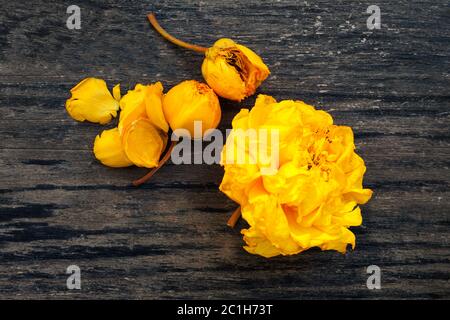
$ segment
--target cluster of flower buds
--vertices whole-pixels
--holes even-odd
[[[148,85],[138,84],[124,96],[120,96],[120,86],[116,84],[111,95],[104,80],[88,77],[82,81],[71,90],[72,96],[66,103],[66,108],[68,112],[75,120],[82,121],[86,120],[97,123],[108,124],[121,110],[117,127],[105,130],[95,138],[93,150],[95,157],[103,164],[110,167],[125,167],[133,165],[149,168],[158,168],[168,160],[172,146],[167,152],[167,157],[160,159],[168,143],[168,134],[169,128],[173,131],[185,128],[194,137],[194,121],[201,121],[203,130],[206,131],[217,127],[221,118],[221,111],[218,97],[208,85],[194,80],[183,81],[164,94],[161,82]],[[134,184],[139,185],[146,181],[157,169],[154,169],[149,176],[139,180]]]
[[[221,118],[221,111],[218,96],[232,100],[239,101],[255,93],[257,88],[270,72],[259,56],[247,47],[240,45],[229,39],[220,39],[209,49],[184,42],[168,34],[157,22],[154,14],[149,14],[148,19],[158,32],[167,39],[176,44],[206,54],[201,70],[207,84],[192,80],[183,81],[164,94],[162,84],[158,82],[149,85],[137,84],[133,90],[129,90],[125,96],[121,97],[120,86],[116,85],[110,93],[104,80],[93,78],[84,79],[71,90],[72,96],[66,103],[67,112],[76,120],[106,124],[120,112],[118,127],[106,130],[96,137],[94,144],[94,156],[104,165],[112,167],[124,167],[134,165],[140,167],[155,168],[144,177],[134,182],[137,186],[148,180],[168,159],[174,143],[170,144],[165,156],[160,158],[168,144],[168,136],[169,126],[172,131],[183,129],[190,133],[190,137],[199,138],[203,137],[194,137],[194,122],[201,121],[203,132],[217,127]]]

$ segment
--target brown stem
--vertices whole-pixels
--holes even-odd
[[[236,225],[237,222],[241,215],[241,207],[238,207],[233,213],[227,222],[227,225],[232,228]]]
[[[157,167],[154,168],[144,176],[132,182],[133,185],[137,187],[148,181],[168,160],[170,157],[173,149],[177,143],[177,141],[172,141],[170,146],[169,147],[169,148],[163,157],[159,162]]]
[[[149,21],[156,31],[158,31],[160,34],[162,36],[169,41],[175,44],[176,45],[198,52],[204,53],[207,49],[206,47],[199,46],[185,42],[176,38],[171,35],[161,27],[156,18],[154,13],[148,13],[147,17]]]

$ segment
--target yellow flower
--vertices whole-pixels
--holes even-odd
[[[194,121],[201,121],[202,129],[202,135],[206,130],[216,128],[220,122],[221,116],[221,111],[219,101],[217,96],[211,88],[207,85],[194,80],[187,80],[180,83],[168,91],[163,100],[163,108],[164,114],[172,130],[185,129],[189,131],[191,137],[194,137]]]
[[[121,102],[116,105],[121,108],[121,112],[118,127],[110,130],[106,130],[100,135],[96,137],[94,144],[94,153],[97,159],[103,164],[112,167],[123,167],[133,165],[143,167],[152,168],[158,165],[161,154],[167,143],[167,132],[169,127],[162,110],[163,88],[161,82],[149,85],[137,84],[134,90],[129,90],[127,94],[120,99],[120,91],[119,87],[115,87],[112,94]]]
[[[267,78],[270,73],[268,68],[257,54],[250,49],[242,45],[236,43],[230,39],[224,38],[216,41],[214,45],[205,52],[205,58],[202,65],[202,73],[209,86],[220,96],[231,100],[240,101],[245,98],[254,94],[259,85]]]
[[[178,39],[171,35],[159,25],[154,13],[147,14],[150,23],[165,39],[181,47],[205,54],[205,58],[202,65],[202,73],[205,80],[210,87],[214,90],[217,95],[231,100],[240,101],[248,96],[253,95],[261,83],[267,78],[270,73],[269,69],[258,55],[250,49],[242,45],[236,43],[230,39],[224,38],[217,40],[211,48],[191,44]]]
[[[120,133],[122,134],[124,129],[134,121],[140,118],[148,118],[152,124],[164,132],[168,132],[168,124],[164,116],[162,107],[163,91],[162,83],[158,82],[150,85],[137,84],[134,90],[129,90],[127,94],[120,100],[120,105],[121,111],[118,128]]]
[[[366,168],[363,159],[355,153],[353,134],[351,127],[333,125],[333,118],[326,112],[317,110],[301,101],[284,100],[278,103],[270,96],[259,95],[251,111],[244,109],[232,121],[233,130],[264,129],[277,132],[279,136],[279,156],[276,173],[267,174],[262,170],[265,164],[260,163],[257,157],[253,162],[239,163],[236,159],[238,152],[245,152],[245,159],[254,158],[249,143],[244,144],[244,149],[230,134],[222,153],[222,163],[226,171],[219,189],[241,206],[242,217],[248,222],[250,228],[242,230],[246,244],[245,248],[248,252],[266,257],[295,254],[316,246],[324,250],[336,250],[345,254],[348,243],[355,247],[355,236],[348,228],[362,224],[361,211],[357,204],[364,204],[371,198],[372,191],[361,186]],[[237,152],[231,153],[231,161],[226,158],[227,152],[231,147]]]
[[[118,129],[114,128],[115,129],[105,130],[99,135],[95,139],[93,151],[96,158],[103,164],[110,167],[125,167],[130,166],[133,164],[128,158],[125,153],[123,149],[120,135]]]
[[[120,99],[120,88],[118,84],[113,88],[114,98],[111,94],[108,89],[104,80],[95,78],[86,78],[70,90],[72,95],[66,102],[66,109],[72,118],[78,121],[85,121],[85,120],[96,123],[105,124],[109,122],[112,118],[117,116],[117,112],[119,109],[119,103],[115,98]]]
[[[149,119],[143,118],[139,118],[131,123],[124,131],[122,138],[123,145],[125,154],[130,161],[137,166],[151,168],[158,166],[159,161],[161,154],[165,148],[167,143],[167,133],[155,127],[153,123]]]
[[[169,126],[164,116],[162,107],[163,91],[162,83],[158,82],[154,84],[148,85],[137,84],[134,90],[130,90],[120,101],[121,112],[118,127],[118,129],[121,135],[125,153],[130,160],[137,166],[142,167],[152,168],[158,165],[160,157],[166,146],[167,142],[167,134]]]

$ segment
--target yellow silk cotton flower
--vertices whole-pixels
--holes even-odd
[[[122,143],[125,153],[132,163],[137,166],[142,167],[152,168],[158,165],[161,154],[167,143],[167,132],[169,128],[164,116],[162,107],[163,91],[163,85],[158,81],[157,83],[148,85],[137,84],[134,90],[130,90],[120,101],[121,112],[118,126],[118,130],[122,138]]]
[[[266,257],[297,254],[312,247],[318,247],[324,250],[335,250],[345,253],[348,244],[355,247],[355,236],[348,228],[362,224],[361,211],[357,204],[364,204],[371,198],[372,190],[362,188],[362,180],[366,169],[363,159],[355,153],[353,134],[351,127],[333,125],[332,116],[300,101],[285,100],[278,103],[270,96],[259,95],[252,110],[242,109],[235,117],[232,123],[233,129],[222,152],[222,163],[225,173],[219,189],[241,206],[242,217],[248,222],[250,228],[242,230],[246,244],[245,248],[248,252]],[[278,137],[278,157],[275,172],[265,173],[263,169],[268,163],[262,163],[252,154],[251,143],[239,144],[238,139],[233,139],[233,132],[241,130],[245,132],[264,129],[270,132],[276,132]],[[251,163],[235,161],[241,152],[244,159],[256,159]]]
[[[169,127],[167,122],[165,119],[162,107],[163,89],[161,82],[156,82],[158,83],[147,85],[137,84],[134,90],[129,90],[127,94],[120,100],[120,105],[121,111],[118,128],[122,134],[123,129],[139,118],[148,118],[152,124],[161,130],[167,132]]]
[[[216,41],[212,47],[208,48],[188,43],[176,38],[171,35],[160,26],[154,14],[150,13],[147,17],[152,26],[167,40],[179,46],[205,54],[205,58],[202,65],[202,73],[205,80],[210,87],[214,90],[216,94],[224,98],[236,101],[240,101],[245,98],[254,94],[256,90],[267,77],[270,73],[269,69],[264,63],[262,59],[253,51],[247,47],[239,44],[228,38],[223,38]]]
[[[257,54],[250,49],[242,45],[236,43],[230,39],[224,38],[216,41],[214,45],[206,51],[204,60],[202,66],[202,74],[209,86],[220,96],[231,100],[240,101],[245,98],[254,94],[259,85],[267,78],[270,73],[268,68]]]
[[[116,85],[113,90],[113,96],[109,91],[104,80],[95,78],[86,78],[79,83],[75,87],[71,89],[71,97],[66,102],[66,110],[72,118],[78,121],[85,121],[85,120],[96,123],[105,124],[109,122],[112,118],[117,116],[117,111],[119,110],[120,90],[120,86]]]
[[[169,90],[165,96],[163,102],[163,109],[165,117],[173,130],[183,129],[187,130],[192,138],[196,138],[194,130],[195,121],[201,122],[202,134],[209,129],[213,129],[217,127],[221,118],[221,110],[218,98],[212,89],[207,85],[194,80],[187,80],[180,83]]]
[[[119,120],[118,127],[110,130],[106,130],[94,140],[94,156],[103,164],[112,167],[125,167],[133,164],[140,167],[152,168],[157,166],[161,155],[167,144],[167,138],[168,124],[164,117],[162,108],[163,88],[161,82],[148,85],[137,84],[134,90],[130,90],[120,101],[121,114]]]

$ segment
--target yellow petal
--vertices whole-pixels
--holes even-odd
[[[248,229],[244,229],[240,232],[244,235],[244,241],[246,242],[246,246],[243,247],[248,253],[260,255],[266,258],[274,257],[281,254],[280,250],[275,247],[263,234],[254,228],[250,228]]]
[[[169,126],[165,118],[163,111],[163,107],[162,103],[163,97],[163,87],[161,83],[162,82],[158,82],[153,85],[148,86],[147,91],[145,98],[146,114],[149,120],[158,128],[165,132],[168,132]]]
[[[350,226],[357,226],[361,225],[362,221],[361,211],[359,207],[355,207],[353,211],[343,213],[341,216],[334,216],[333,215],[332,220],[334,223],[338,223],[342,225],[347,227]]]
[[[330,241],[324,243],[319,247],[323,250],[335,250],[344,254],[346,251],[348,244],[350,244],[354,250],[356,242],[355,235],[351,231],[346,228],[342,228],[342,232],[341,230],[342,235],[341,236],[338,240]]]
[[[120,102],[120,106],[121,110],[118,127],[120,134],[123,134],[124,129],[130,125],[134,121],[140,118],[145,118],[147,117],[145,104],[144,101],[146,91],[144,85],[137,84],[134,90],[129,90],[126,95],[121,98]]]
[[[372,196],[373,192],[372,190],[368,189],[351,189],[353,190],[349,190],[349,192],[345,194],[345,196],[350,198],[350,197],[354,199],[360,204],[364,204],[369,201]]]
[[[96,158],[103,164],[110,167],[124,167],[131,166],[132,162],[128,159],[123,149],[121,139],[117,127],[109,130],[105,130],[99,135],[95,139],[93,151]]]
[[[212,59],[204,59],[202,66],[202,73],[205,80],[210,87],[215,91],[217,95],[230,100],[239,101],[243,100],[246,96],[246,89],[245,82],[241,78],[239,74],[234,67],[230,66],[224,59],[210,60]]]
[[[243,52],[243,53],[257,69],[260,73],[258,76],[258,80],[264,80],[270,73],[269,69],[266,64],[264,64],[263,60],[253,51],[249,48],[245,46],[238,44],[236,44],[239,50]]]
[[[259,94],[255,102],[255,107],[265,107],[269,105],[273,104],[277,102],[276,99],[271,96],[262,94]]]
[[[117,85],[113,87],[113,95],[114,99],[117,99],[115,100],[120,101],[121,97],[121,95],[120,84],[117,84]]]
[[[119,104],[113,97],[109,91],[104,80],[95,78],[88,78],[83,80],[73,88],[71,90],[72,97],[66,101],[66,109],[72,118],[78,121],[85,121],[85,120],[96,123],[105,124],[109,122],[112,118],[117,116],[117,112],[119,108]]]
[[[164,132],[156,128],[148,119],[141,118],[131,123],[124,131],[123,138],[123,142],[125,153],[130,160],[137,166],[150,168],[155,167],[158,165],[161,154],[165,147],[167,142],[167,134]]]

